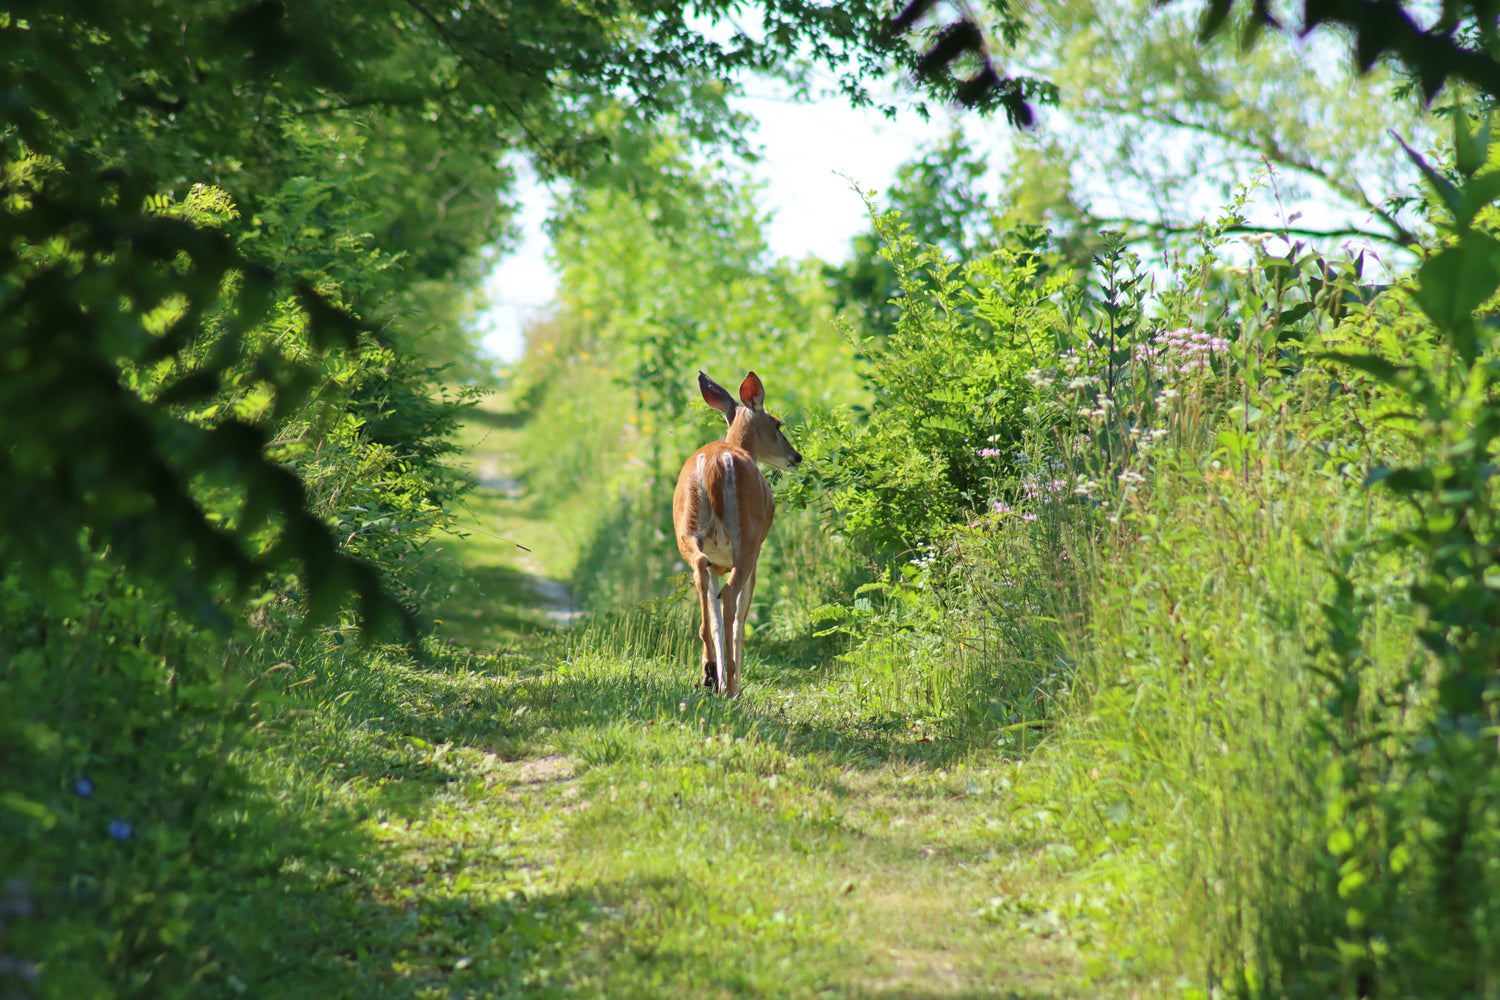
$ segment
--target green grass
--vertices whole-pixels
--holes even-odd
[[[464,429],[469,461],[488,482],[469,499],[463,535],[442,546],[460,576],[421,655],[318,635],[245,661],[271,664],[220,710],[241,720],[220,732],[215,716],[175,752],[192,767],[142,757],[139,731],[110,760],[56,756],[57,786],[67,790],[81,769],[99,782],[93,796],[58,795],[59,823],[86,851],[53,850],[32,884],[63,887],[89,923],[66,928],[74,944],[40,952],[23,925],[0,940],[0,954],[58,954],[39,995],[62,997],[835,997],[946,998],[1202,995],[1207,955],[1235,955],[1225,936],[1263,893],[1285,890],[1266,866],[1299,722],[1296,637],[1317,627],[1318,557],[1296,539],[1310,525],[1337,536],[1356,509],[1288,464],[1251,483],[1185,466],[1164,470],[1106,546],[1072,555],[1091,570],[1085,610],[1098,642],[1079,632],[1072,662],[1051,655],[1046,608],[1046,547],[1085,541],[1049,520],[1006,522],[1016,534],[977,529],[948,554],[957,570],[941,592],[901,584],[854,627],[888,637],[869,654],[851,651],[850,637],[809,638],[817,594],[836,592],[838,542],[809,529],[811,514],[786,519],[774,570],[787,578],[766,600],[748,647],[745,696],[730,703],[699,688],[695,608],[677,594],[561,627],[537,602],[536,576],[575,582],[591,542],[575,501],[552,502],[520,462],[524,424],[494,399]],[[98,828],[114,815],[133,819],[135,835],[117,843]],[[225,787],[201,807],[180,788],[187,779]],[[967,589],[1005,593],[1005,607],[970,602]],[[154,778],[120,787],[126,762]],[[153,711],[177,696],[163,684]]]
[[[297,947],[258,959],[240,976],[255,994],[338,996],[835,996],[990,997],[1067,995],[1079,972],[1072,945],[1046,935],[1016,934],[979,917],[988,900],[1039,877],[1026,862],[1030,848],[1007,838],[1011,765],[908,733],[845,732],[798,688],[757,681],[748,697],[733,705],[692,688],[692,664],[586,659],[568,662],[515,654],[424,667],[383,659],[348,675],[308,678],[308,697],[343,689],[289,735],[301,753],[267,766],[260,779],[285,784],[320,813],[354,817],[352,827],[317,855],[283,866],[279,908]]]
[[[281,818],[283,857],[223,923],[261,929],[221,956],[206,980],[222,991],[283,997],[801,997],[1004,998],[1097,995],[1109,985],[1086,977],[1078,939],[1050,906],[1066,879],[1029,816],[1035,805],[1014,793],[1023,769],[1000,752],[946,736],[926,720],[871,711],[859,698],[858,667],[766,630],[749,644],[746,695],[732,704],[699,688],[695,628],[682,601],[667,600],[559,632],[536,609],[528,571],[566,576],[579,548],[522,484],[503,493],[483,488],[468,503],[476,524],[446,554],[461,561],[468,578],[438,615],[444,621],[422,664],[397,649],[302,660],[273,679],[295,710],[270,713],[257,751],[242,756],[251,779]],[[494,402],[465,430],[479,471],[513,475],[516,422]]]
[[[577,561],[577,543],[551,511],[545,495],[528,489],[519,457],[523,418],[508,407],[505,397],[489,397],[473,410],[457,437],[466,454],[458,464],[477,479],[481,486],[467,497],[459,514],[458,534],[443,543],[434,555],[457,567],[456,579],[435,609],[434,635],[478,650],[520,636],[553,631],[574,604],[564,585]]]

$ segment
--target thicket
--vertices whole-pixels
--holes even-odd
[[[540,419],[537,469],[573,469],[580,489],[594,470],[583,456],[615,455],[594,542],[610,558],[581,564],[579,582],[603,609],[628,598],[665,598],[680,579],[665,500],[682,457],[721,428],[693,407],[682,371],[755,368],[788,402],[790,433],[808,462],[776,486],[781,512],[757,609],[762,656],[814,649],[805,666],[860,707],[855,725],[890,726],[1008,751],[1029,750],[1015,792],[1017,822],[1069,878],[1057,899],[996,899],[985,917],[1020,933],[1069,929],[1099,971],[1126,969],[1159,989],[1255,996],[1487,996],[1496,970],[1489,903],[1496,886],[1493,570],[1493,367],[1485,309],[1500,279],[1487,194],[1496,168],[1458,108],[1458,158],[1441,171],[1419,161],[1434,188],[1433,220],[1450,232],[1413,274],[1393,279],[1370,258],[1313,251],[1288,234],[1277,251],[1236,238],[1251,188],[1153,275],[1115,234],[1102,233],[1090,273],[1080,275],[1040,229],[1001,231],[967,260],[917,236],[899,213],[872,216],[893,294],[864,313],[829,308],[856,296],[775,261],[748,235],[735,254],[688,254],[626,205],[581,206],[559,240],[564,306],[533,344],[527,378]],[[755,232],[746,195],[723,191],[698,240]],[[628,241],[649,271],[604,288],[581,280]],[[706,282],[693,261],[737,258],[740,268]],[[651,606],[691,631],[680,600]],[[623,390],[605,422],[593,399]]]
[[[921,52],[885,31],[872,9],[771,2],[761,12],[778,29],[759,40],[712,41],[668,4],[596,11],[550,4],[521,18],[506,4],[168,2],[126,6],[52,0],[9,4],[0,17],[0,592],[0,992],[74,997],[208,995],[287,989],[256,955],[295,948],[278,896],[312,885],[297,876],[297,856],[320,852],[288,774],[258,766],[264,757],[294,757],[301,724],[344,703],[323,686],[380,660],[425,657],[425,602],[435,583],[434,542],[469,483],[451,470],[452,430],[475,390],[443,387],[485,374],[465,324],[490,249],[506,245],[515,156],[529,156],[547,176],[571,176],[582,191],[674,184],[641,154],[660,117],[697,147],[731,139],[742,122],[726,105],[726,75],[757,68],[796,83],[810,63],[786,57],[812,40],[818,61],[868,69],[889,59],[913,66]],[[939,90],[957,82],[938,61]]]

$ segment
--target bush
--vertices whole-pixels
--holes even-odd
[[[800,440],[811,471],[787,496],[789,504],[806,503],[821,488],[829,491],[829,503],[846,517],[850,530],[894,551],[921,545],[985,506],[997,495],[997,482],[1015,476],[1030,425],[1026,413],[1035,393],[1026,373],[1053,363],[1067,343],[1067,315],[1077,302],[1072,276],[1047,251],[1046,233],[1024,228],[1008,235],[1000,248],[960,267],[936,246],[920,246],[895,214],[875,217],[876,231],[883,240],[882,255],[893,265],[900,293],[894,329],[887,335],[860,336],[847,326],[859,352],[860,368],[871,401],[867,407],[819,411]]]

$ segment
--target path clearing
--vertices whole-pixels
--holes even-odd
[[[444,547],[465,568],[468,584],[455,586],[437,608],[439,632],[475,649],[492,646],[508,634],[523,634],[570,625],[582,613],[559,574],[566,569],[571,546],[521,480],[517,457],[521,420],[502,400],[492,396],[476,410],[459,435],[468,457],[464,463],[479,483],[467,499],[458,527],[469,537]]]
[[[492,406],[467,429],[483,488],[470,505],[481,523],[457,552],[470,570],[474,591],[453,593],[442,613],[448,633],[480,653],[462,666],[438,670],[393,664],[384,682],[393,708],[379,719],[406,756],[399,779],[383,782],[365,825],[385,845],[369,883],[389,922],[390,941],[348,966],[347,996],[476,997],[847,997],[990,1000],[1102,995],[1083,975],[1077,945],[1059,922],[1028,918],[1050,885],[1040,845],[1027,840],[1011,790],[1014,766],[860,721],[856,710],[829,702],[815,670],[782,671],[751,656],[746,697],[731,705],[694,685],[697,664],[635,659],[554,631],[559,611],[573,612],[554,576],[564,537],[530,501],[511,457],[520,419]]]

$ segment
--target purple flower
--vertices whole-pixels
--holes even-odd
[[[1026,521],[1033,521],[1037,520],[1037,515],[1033,513],[1018,512],[1009,505],[1001,501],[992,502],[992,509],[995,513],[1002,514],[1018,514],[1021,520]]]
[[[91,796],[94,790],[95,786],[92,780],[87,777],[80,777],[75,781],[74,788],[75,793],[80,797],[86,798]]]
[[[108,826],[108,833],[114,839],[122,842],[130,838],[133,833],[133,825],[127,821],[117,819],[110,822]]]
[[[998,458],[1002,453],[1000,449],[992,448],[986,448],[984,449],[980,449],[977,453],[980,458]]]

